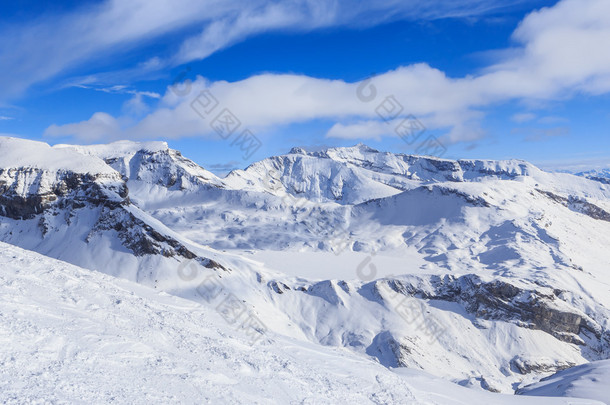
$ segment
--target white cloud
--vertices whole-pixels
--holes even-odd
[[[489,86],[489,91],[508,95],[513,94],[518,97],[546,98],[561,95],[566,96],[579,91],[595,94],[601,94],[610,91],[610,52],[607,45],[610,41],[610,2],[603,0],[563,0],[553,7],[539,10],[528,15],[521,23],[513,35],[513,39],[520,45],[517,56],[503,61],[489,68],[481,83]]]
[[[150,110],[149,106],[144,100],[144,95],[145,94],[141,93],[136,94],[130,99],[123,104],[123,110],[126,114],[134,116],[141,116]]]
[[[567,135],[570,131],[568,127],[556,126],[558,127],[542,128],[516,128],[511,131],[512,134],[518,135],[520,134],[525,136],[524,140],[528,142],[539,142],[547,140],[553,138]]]
[[[174,56],[167,60],[155,56],[133,69],[122,72],[128,77],[196,59],[201,59],[220,49],[258,33],[280,29],[303,31],[338,25],[367,26],[400,19],[429,19],[476,16],[527,0],[502,0],[491,2],[484,0],[459,0],[448,2],[441,0],[431,0],[424,2],[417,0],[383,0],[372,2],[363,2],[348,0],[301,0],[279,1],[253,0],[107,0],[92,6],[82,6],[69,14],[49,16],[24,24],[3,27],[0,31],[0,87],[3,91],[1,97],[9,99],[18,96],[31,85],[65,73],[88,62],[120,57],[132,49],[146,44],[158,37],[201,26],[201,34],[186,39]],[[99,75],[93,74],[88,79],[95,79]]]
[[[198,36],[192,37],[184,41],[174,59],[173,64],[180,64],[195,60],[204,59],[216,51],[243,39],[248,36],[257,33],[277,29],[284,29],[297,26],[301,29],[310,29],[314,27],[314,21],[320,21],[322,26],[330,14],[309,16],[304,13],[293,12],[294,4],[286,3],[271,3],[259,9],[252,10],[247,9],[236,16],[229,16],[219,20],[211,22]]]
[[[5,116],[1,116],[0,114],[0,121],[3,121],[15,119],[13,117]]]
[[[569,119],[559,116],[544,116],[537,120],[538,123],[547,125],[561,123],[565,123],[569,122]]]
[[[610,169],[610,155],[606,152],[596,152],[598,153],[588,154],[585,156],[575,156],[573,155],[568,158],[557,160],[558,159],[534,162],[537,166],[545,170],[552,171],[565,171],[574,173],[591,170],[597,170]]]
[[[74,83],[69,87],[76,87],[84,89],[88,89],[102,92],[112,94],[130,94],[136,96],[143,96],[155,99],[160,99],[161,95],[155,92],[143,91],[139,91],[132,89],[125,85],[114,85],[109,87],[97,86],[90,86],[90,85]]]
[[[539,124],[546,124],[544,125],[570,122],[567,118],[559,116],[546,116],[540,117],[533,113],[526,112],[514,114],[511,118],[512,121],[521,124],[534,121]]]
[[[87,142],[95,141],[105,139],[109,140],[121,132],[121,127],[118,120],[106,113],[100,112],[96,112],[89,120],[60,126],[52,125],[45,131],[45,135],[54,136],[60,136],[65,134],[69,134]]]
[[[516,114],[515,114],[511,117],[512,121],[516,122],[517,123],[522,123],[529,122],[537,118],[536,114],[530,113],[518,113]]]
[[[223,81],[211,82],[199,77],[191,86],[191,93],[188,97],[176,95],[170,88],[155,110],[136,123],[122,118],[104,117],[108,131],[105,136],[124,138],[141,138],[199,136],[215,136],[207,120],[201,119],[189,105],[200,91],[207,89],[247,127],[256,129],[320,119],[328,119],[338,122],[328,133],[329,137],[370,139],[393,134],[385,129],[375,109],[386,97],[392,95],[403,107],[401,117],[410,114],[419,117],[428,129],[446,129],[445,141],[452,142],[477,139],[485,134],[480,124],[486,108],[508,101],[537,101],[565,99],[576,93],[598,94],[610,91],[610,87],[604,88],[610,77],[610,52],[606,46],[610,41],[610,0],[563,0],[555,6],[532,13],[523,20],[513,35],[516,45],[502,59],[479,74],[458,78],[448,77],[445,73],[426,64],[417,64],[398,68],[375,77],[372,83],[375,87],[376,99],[368,102],[359,100],[357,94],[360,84],[367,92],[371,89],[367,83],[349,83],[339,80],[329,80],[289,74],[263,74],[233,83]],[[71,135],[90,140],[92,134],[102,135],[99,117],[94,116],[90,121],[49,128],[49,135]],[[532,117],[521,115],[516,120]],[[87,125],[94,127],[89,133]]]
[[[465,0],[449,2],[429,1],[424,2],[412,0],[393,1],[391,0],[368,2],[313,0],[303,0],[288,2],[273,2],[253,7],[243,7],[239,13],[232,13],[218,20],[211,22],[199,35],[186,40],[172,61],[179,64],[205,58],[216,51],[241,40],[251,35],[267,31],[282,29],[296,31],[309,31],[318,28],[340,25],[370,26],[389,21],[404,19],[434,19],[454,17],[466,17],[480,15],[497,9],[524,2],[527,0],[508,0],[492,2],[479,0]]]
[[[393,136],[392,128],[397,124],[396,120],[389,122],[372,120],[370,121],[362,121],[351,124],[335,123],[327,133],[327,137],[343,139],[356,139],[365,140],[370,139],[379,140],[384,136]]]

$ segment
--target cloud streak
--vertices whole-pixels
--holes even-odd
[[[373,81],[378,97],[374,102],[363,102],[356,96],[359,83],[350,83],[340,80],[329,80],[289,74],[265,74],[230,83],[225,81],[210,82],[200,76],[192,84],[192,92],[188,97],[180,96],[170,87],[154,111],[137,121],[124,117],[115,118],[103,113],[96,113],[89,120],[74,124],[51,126],[45,133],[52,136],[69,135],[87,141],[124,138],[176,138],[192,136],[216,136],[208,123],[194,112],[189,104],[201,90],[209,90],[247,126],[259,130],[290,124],[322,119],[336,122],[326,136],[347,139],[378,139],[384,136],[394,136],[392,126],[380,120],[376,108],[384,97],[392,95],[403,105],[402,117],[411,114],[417,116],[427,128],[445,130],[444,142],[473,141],[485,135],[480,123],[486,108],[510,101],[538,101],[567,99],[576,94],[600,95],[610,92],[610,52],[605,48],[610,41],[610,3],[606,0],[563,0],[555,6],[531,13],[520,23],[513,35],[515,46],[503,54],[508,55],[476,75],[454,78],[426,64],[417,64],[398,68],[375,77]],[[516,120],[526,120],[534,117],[516,116]]]
[[[54,77],[76,73],[75,69],[87,63],[95,62],[101,64],[103,60],[112,60],[168,34],[180,33],[200,27],[200,33],[190,37],[184,37],[175,54],[165,59],[156,56],[139,64],[137,72],[151,72],[206,57],[218,50],[260,33],[275,30],[308,31],[329,26],[344,26],[363,27],[403,19],[435,19],[451,17],[472,17],[517,4],[527,0],[503,0],[492,2],[481,0],[458,0],[450,2],[439,0],[420,1],[416,0],[381,0],[374,2],[364,2],[349,0],[302,0],[280,1],[246,0],[132,0],[128,2],[120,0],[108,0],[93,6],[83,6],[67,14],[51,16],[18,26],[6,26],[0,30],[0,88],[5,99],[14,99],[31,86]],[[133,78],[134,69],[127,69],[126,76]]]

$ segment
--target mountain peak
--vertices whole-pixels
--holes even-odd
[[[379,152],[378,150],[374,149],[363,143],[358,143],[358,144],[352,147],[351,148],[362,151],[371,152]]]
[[[367,153],[379,153],[379,151],[370,147],[363,143],[359,143],[355,145],[347,147],[340,147],[328,148],[325,152],[330,155],[338,155],[342,156],[353,155],[359,155]]]
[[[308,153],[307,150],[302,147],[293,147],[289,152],[289,154],[301,154],[305,155]]]
[[[355,153],[379,153],[379,151],[370,147],[363,143],[359,143],[353,146],[341,147],[330,147],[321,149],[314,151],[309,151],[303,147],[294,147],[290,150],[289,154],[296,154],[312,156],[319,157],[327,157],[331,154],[336,154],[345,155]]]

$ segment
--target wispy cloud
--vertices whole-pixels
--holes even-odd
[[[0,115],[0,121],[5,121],[15,119],[12,117]]]
[[[524,140],[527,142],[539,142],[548,140],[552,138],[568,135],[570,131],[569,127],[559,126],[558,127],[544,128],[534,128],[530,127],[513,129],[511,133],[516,135],[520,134],[525,136]]]
[[[281,1],[249,0],[130,0],[107,0],[93,5],[82,6],[68,14],[50,16],[25,24],[3,27],[0,31],[0,87],[4,98],[11,99],[21,94],[31,85],[72,71],[79,66],[92,61],[111,60],[164,35],[183,32],[201,26],[200,34],[184,39],[174,55],[164,59],[156,56],[125,73],[129,76],[203,58],[218,50],[256,34],[273,30],[307,31],[323,27],[343,25],[362,27],[403,19],[431,19],[478,16],[502,8],[525,2],[527,0],[458,0],[450,2],[439,0],[420,1],[416,0],[383,0],[372,2],[356,2],[348,0],[303,0]]]
[[[227,163],[204,164],[204,167],[209,170],[220,176],[223,176],[234,170],[240,169],[244,162],[235,161],[231,161]]]
[[[536,114],[530,113],[520,113],[513,115],[511,118],[511,120],[517,123],[523,123],[528,122],[533,120],[537,118]]]
[[[161,95],[155,92],[144,91],[140,91],[130,88],[126,85],[116,85],[108,87],[90,86],[85,85],[81,84],[75,84],[72,86],[84,89],[88,89],[102,92],[112,94],[130,94],[136,96],[143,96],[155,99],[160,99]]]
[[[451,142],[476,140],[484,134],[480,124],[487,107],[510,101],[543,102],[547,100],[565,100],[576,94],[601,94],[610,92],[610,54],[604,46],[610,42],[610,2],[606,0],[564,0],[553,7],[539,10],[528,15],[512,35],[516,45],[481,73],[455,79],[426,64],[417,64],[398,68],[375,77],[374,84],[380,97],[394,95],[404,108],[404,113],[419,116],[427,128],[446,130],[445,141]],[[192,94],[188,97],[179,97],[169,88],[156,109],[139,121],[97,113],[89,120],[74,124],[50,126],[47,135],[70,135],[86,140],[97,140],[101,137],[122,138],[140,138],[200,136],[215,136],[209,124],[194,112],[190,104],[197,93],[207,88],[249,127],[264,128],[327,118],[338,123],[327,132],[329,137],[354,138],[377,138],[393,134],[385,123],[380,123],[373,104],[360,101],[356,96],[357,83],[287,74],[262,74],[237,82],[212,82],[200,77],[192,83]],[[524,122],[535,117],[521,115],[516,117]]]
[[[574,173],[591,170],[597,170],[610,169],[610,155],[606,152],[600,152],[598,153],[572,156],[571,158],[550,160],[533,162],[539,167],[545,170],[552,171],[565,171]]]

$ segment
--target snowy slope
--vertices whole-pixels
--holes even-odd
[[[132,204],[129,195],[129,190],[121,174],[97,157],[80,153],[74,149],[64,147],[52,148],[43,143],[9,138],[0,138],[0,240],[56,258],[91,269],[102,269],[110,274],[151,285],[162,284],[175,276],[175,269],[183,259],[196,259],[203,265],[219,268],[225,267],[214,261],[220,257],[216,252],[197,245],[177,234]]]
[[[206,276],[221,276],[224,289],[243,299],[269,330],[309,344],[346,348],[348,352],[388,367],[406,366],[423,370],[472,388],[509,392],[563,368],[609,357],[610,259],[610,185],[571,175],[546,173],[523,161],[446,160],[379,152],[362,145],[311,153],[296,148],[288,155],[270,158],[220,179],[161,143],[122,142],[108,145],[47,148],[41,160],[16,162],[5,153],[0,180],[0,239],[75,264],[132,280],[201,303],[206,301],[200,293],[200,284]],[[79,159],[104,173],[95,175],[80,168],[57,168],[54,154],[77,153]],[[184,268],[196,270],[190,278],[179,274]],[[435,326],[442,326],[442,333],[432,333]],[[46,178],[43,188],[35,179]]]
[[[408,181],[401,181],[394,187],[384,183],[392,183],[393,176],[352,165],[330,158],[325,155],[310,155],[301,150],[297,149],[287,155],[269,158],[253,164],[243,171],[233,171],[225,179],[226,183],[235,188],[247,189],[257,191],[270,191],[278,195],[288,194],[295,198],[303,198],[317,202],[334,202],[349,204],[366,201],[373,198],[396,194],[401,188],[408,187]],[[353,151],[357,153],[366,153],[366,147],[362,146]]]
[[[365,145],[360,144],[354,147],[342,148],[333,148],[317,152],[308,152],[300,148],[295,148],[287,155],[272,157],[253,164],[243,171],[235,171],[229,174],[225,181],[234,187],[251,188],[256,190],[267,189],[286,192],[297,198],[305,198],[316,202],[331,201],[347,204],[354,204],[377,198],[387,197],[423,184],[447,181],[469,181],[492,177],[506,179],[514,178],[537,170],[534,166],[522,161],[499,161],[467,160],[453,161],[444,159],[380,152]]]
[[[607,184],[610,184],[610,168],[606,168],[602,169],[595,169],[576,173],[576,175],[580,176]]]
[[[610,360],[605,360],[590,363],[564,370],[544,379],[540,382],[525,387],[517,392],[521,395],[538,396],[563,397],[577,397],[600,401],[610,405]],[[573,403],[580,403],[578,400]]]
[[[546,173],[525,162],[515,160],[507,161],[460,160],[456,161],[379,152],[361,145],[353,148],[336,148],[314,153],[296,149],[287,155],[269,158],[254,164],[244,171],[233,172],[224,180],[226,188],[213,190],[187,191],[173,197],[159,191],[152,192],[145,186],[129,186],[134,200],[142,208],[175,230],[200,243],[220,249],[303,250],[338,250],[331,240],[350,236],[350,213],[355,203],[364,203],[374,199],[391,197],[424,186],[448,186],[483,199],[488,187],[501,194],[504,185],[510,185],[527,181],[516,196],[517,202],[529,192],[549,191],[554,194],[574,199],[573,209],[582,199],[609,213],[608,188],[600,189],[599,183],[566,174]],[[364,239],[350,246],[351,250],[371,249],[374,238],[365,235]],[[493,210],[502,209],[503,195],[498,195]],[[388,241],[390,249],[403,244],[401,240]],[[382,231],[398,232],[396,228],[384,227]],[[377,243],[376,250],[388,250]],[[352,216],[352,222],[364,222]],[[377,223],[365,225],[374,229]]]
[[[54,149],[72,150],[79,153],[99,158],[103,160],[110,166],[132,181],[165,187],[171,190],[192,190],[196,188],[209,186],[224,187],[223,181],[213,174],[182,156],[180,152],[169,148],[166,142],[148,142],[140,143],[128,141],[119,141],[109,144],[92,145],[86,146],[62,145],[55,145]]]
[[[35,402],[62,403],[246,403],[250,404],[345,403],[446,404],[480,403],[493,404],[568,404],[570,400],[520,397],[473,391],[438,380],[421,372],[402,370],[395,373],[375,363],[342,350],[318,346],[271,334],[256,345],[249,344],[245,334],[227,323],[211,308],[154,291],[147,288],[63,263],[0,242],[0,402],[10,404]]]
[[[353,252],[376,254],[345,270],[328,265],[326,278],[337,280],[296,286],[287,279],[283,284],[294,287],[276,294],[272,300],[302,329],[309,340],[346,347],[376,357],[385,365],[404,364],[423,368],[456,381],[506,391],[508,383],[526,382],[558,369],[608,356],[609,291],[607,272],[610,256],[605,248],[610,242],[609,187],[571,175],[546,173],[523,161],[454,161],[386,154],[362,146],[309,153],[294,149],[290,155],[267,159],[225,179],[234,188],[241,177],[251,199],[267,180],[268,172],[285,174],[273,180],[255,208],[214,202],[153,210],[152,214],[174,229],[199,242],[223,248],[278,249],[287,251],[282,263],[272,266],[279,271],[293,274],[291,269],[307,258],[295,250],[338,251],[347,263]],[[438,344],[417,345],[427,339],[426,332],[393,318],[391,303],[370,293],[371,286],[356,280],[342,284],[341,278],[355,280],[361,265],[377,266],[377,277],[389,274],[420,274],[420,279],[408,280],[405,295],[426,298],[425,308],[450,326],[447,339]],[[353,199],[334,184],[380,180],[393,175],[405,190],[353,206]],[[421,287],[448,273],[458,278],[452,292],[430,291]],[[389,268],[378,269],[387,261],[374,259],[385,254],[403,254],[409,248],[404,264],[392,263]],[[483,276],[482,287],[456,288],[459,283],[476,281],[472,274]],[[480,289],[495,300],[491,307],[477,304]],[[487,377],[484,382],[474,380],[472,368]],[[281,197],[281,202],[274,205],[269,193]],[[489,283],[500,283],[504,290],[487,287]],[[379,196],[357,194],[363,200]],[[322,266],[323,258],[310,265]],[[453,365],[447,373],[444,361]],[[498,336],[506,338],[498,347]],[[308,294],[299,293],[299,288],[307,289]],[[473,351],[471,341],[479,341]],[[313,273],[304,269],[300,276]]]

